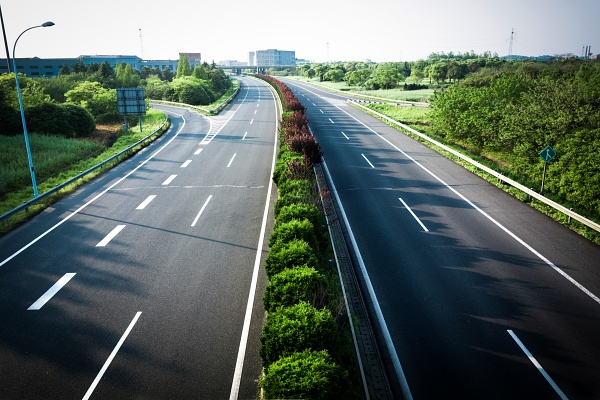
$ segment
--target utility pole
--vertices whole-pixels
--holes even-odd
[[[141,50],[141,57],[143,61],[144,59],[144,52],[143,48],[142,33],[141,26],[139,29],[140,42]]]
[[[11,63],[9,51],[5,29],[4,22],[1,9],[1,5],[0,8],[0,18],[4,40],[5,48],[6,52],[6,56],[8,69],[8,73],[11,73]]]

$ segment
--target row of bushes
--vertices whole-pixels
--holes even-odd
[[[347,345],[349,338],[347,327],[338,316],[340,310],[339,289],[335,275],[329,266],[328,259],[331,253],[330,242],[324,228],[325,222],[313,168],[314,164],[321,162],[322,153],[319,145],[308,131],[305,109],[286,86],[271,77],[260,76],[275,86],[284,102],[285,111],[280,124],[280,149],[273,179],[279,190],[279,198],[274,208],[276,223],[269,241],[270,251],[265,262],[265,268],[269,283],[266,288],[263,301],[267,316],[262,332],[260,352],[265,373],[260,383],[266,398],[292,398],[315,399],[352,398],[348,366],[353,364],[353,356]]]

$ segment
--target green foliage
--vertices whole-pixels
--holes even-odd
[[[180,53],[180,57],[176,73],[176,78],[181,78],[192,75],[192,71],[186,55]]]
[[[122,63],[117,65],[115,73],[116,75],[116,82],[118,87],[127,88],[134,87],[138,87],[140,84],[140,77],[133,69],[130,64]]]
[[[314,308],[321,308],[325,305],[327,293],[326,288],[327,283],[326,278],[312,267],[301,266],[283,270],[270,278],[270,282],[265,291],[263,302],[265,309],[269,312],[273,312],[280,307],[288,307],[303,301],[310,303]]]
[[[261,386],[267,399],[306,399],[317,400],[338,399],[344,391],[348,376],[346,371],[332,359],[326,351],[317,351],[305,350],[301,352],[297,352],[278,360],[270,366],[269,370],[261,380]]]
[[[288,243],[295,239],[305,240],[316,252],[318,248],[316,236],[315,237],[313,224],[307,219],[302,220],[291,220],[291,221],[279,224],[275,227],[272,234],[269,239],[269,246],[272,247],[276,244],[281,243]]]
[[[268,277],[274,276],[287,269],[303,266],[310,268],[315,268],[319,265],[313,249],[305,240],[296,239],[285,243],[277,243],[271,247],[271,249],[265,260],[265,272]]]
[[[314,228],[315,236],[318,238],[322,236],[321,228],[324,223],[323,215],[320,209],[314,205],[303,203],[284,205],[279,211],[276,218],[276,226],[289,222],[295,219],[297,220],[301,220],[305,219],[311,222]]]
[[[63,136],[69,138],[85,137],[95,130],[95,122],[91,114],[82,107],[72,104],[64,104],[44,103],[37,106],[31,107],[26,110],[26,116],[29,131],[39,133]]]
[[[269,372],[269,366],[280,358],[305,350],[330,350],[335,342],[335,335],[337,331],[336,322],[328,309],[318,310],[306,302],[301,302],[292,306],[281,308],[274,312],[268,314],[267,318],[262,330],[261,344],[259,352],[263,361],[263,365]]]
[[[190,76],[186,76],[186,77],[174,79],[171,85],[177,102],[194,105],[206,105],[214,102],[215,98],[208,85],[206,82]]]
[[[82,159],[97,154],[102,150],[102,146],[88,141],[68,139],[61,137],[36,134],[32,132],[29,136],[38,184],[62,171],[67,167],[76,163]],[[0,186],[0,198],[4,198],[9,193],[31,185],[31,180],[28,165],[27,155],[23,136],[0,137],[0,146],[2,150],[0,154],[0,176],[4,183],[2,189]]]
[[[298,153],[290,151],[286,148],[280,151],[272,179],[278,187],[282,185],[287,181],[287,174],[289,162],[293,160],[299,161],[302,160],[302,155]]]
[[[578,60],[566,60],[552,63],[537,63],[529,61],[508,64],[490,74],[490,69],[482,69],[458,85],[437,93],[431,100],[432,105],[431,116],[433,129],[448,139],[463,145],[476,152],[492,153],[506,162],[513,173],[535,182],[541,182],[543,162],[537,154],[549,144],[559,151],[557,158],[549,163],[545,186],[548,191],[555,193],[584,210],[600,215],[600,187],[597,183],[598,170],[592,160],[598,153],[600,120],[600,63]]]

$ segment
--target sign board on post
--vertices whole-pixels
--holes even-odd
[[[557,154],[555,150],[550,146],[548,145],[547,147],[542,150],[539,154],[539,156],[543,159],[545,163],[547,163],[553,159]]]
[[[549,145],[547,147],[542,150],[539,154],[539,155],[542,159],[544,162],[543,174],[541,187],[540,194],[544,195],[544,188],[546,173],[546,169],[547,163],[553,159],[557,154],[555,150]]]
[[[128,130],[127,116],[132,115],[138,115],[140,122],[140,133],[142,130],[142,122],[141,115],[146,115],[146,108],[145,97],[143,88],[117,88],[117,104],[119,113],[123,115],[125,119],[126,131]]]

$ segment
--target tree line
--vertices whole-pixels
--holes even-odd
[[[369,61],[363,62],[342,62],[305,64],[298,67],[297,73],[308,78],[317,78],[321,81],[344,82],[349,86],[358,86],[368,90],[391,89],[399,87],[402,83],[406,82],[405,89],[420,88],[419,84],[424,80],[429,80],[429,84],[435,83],[440,84],[448,82],[457,82],[463,79],[470,73],[475,72],[482,68],[489,67],[499,67],[508,61],[488,52],[478,55],[473,52],[455,54],[451,53],[431,53],[428,58],[415,61],[374,63]]]
[[[435,132],[476,152],[490,154],[506,163],[512,172],[538,184],[541,180],[544,163],[538,154],[549,144],[558,152],[556,159],[549,162],[545,188],[578,207],[599,216],[600,212],[600,95],[600,63],[572,58],[566,60],[547,62],[526,61],[505,63],[497,67],[486,67],[470,75],[460,83],[439,91],[430,99],[432,127]]]
[[[86,136],[95,129],[95,123],[115,123],[122,120],[122,116],[118,113],[116,87],[145,87],[146,98],[173,101],[197,105],[209,104],[221,97],[232,85],[222,69],[213,64],[204,63],[192,69],[186,57],[181,56],[178,66],[178,70],[174,73],[168,68],[163,69],[143,67],[141,72],[124,63],[120,63],[113,69],[107,61],[100,63],[93,63],[87,66],[80,61],[70,67],[66,65],[62,67],[58,76],[31,78],[21,75],[19,79],[28,127],[31,132],[61,135],[71,137]],[[22,133],[22,128],[14,74],[0,74],[0,135],[10,136]]]

